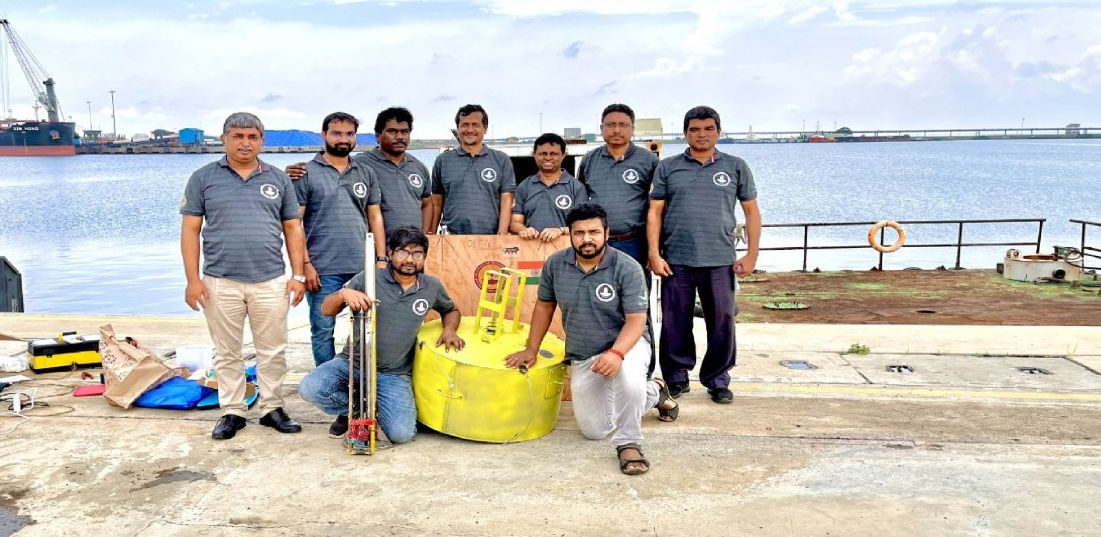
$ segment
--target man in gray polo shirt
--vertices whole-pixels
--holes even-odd
[[[538,172],[517,184],[510,231],[525,239],[536,239],[549,242],[568,232],[565,220],[569,210],[574,206],[588,200],[586,189],[561,166],[566,154],[566,142],[562,137],[552,133],[545,133],[537,138],[533,145],[533,155],[539,168]]]
[[[680,410],[661,380],[646,381],[651,348],[644,338],[647,304],[647,295],[641,267],[625,253],[606,247],[607,223],[605,211],[598,205],[582,202],[566,216],[572,247],[548,256],[543,268],[526,348],[505,358],[507,367],[530,367],[534,365],[542,341],[550,325],[556,307],[561,306],[566,339],[565,360],[570,366],[574,415],[582,434],[590,439],[602,439],[614,431],[612,438],[622,472],[631,475],[643,474],[651,467],[641,450],[641,418],[649,408],[658,408],[661,421],[674,421]]]
[[[195,171],[187,183],[180,211],[182,215],[181,248],[187,282],[184,301],[195,311],[202,307],[216,351],[214,362],[220,405],[225,412],[212,432],[213,439],[230,439],[246,424],[244,363],[241,350],[244,321],[248,318],[257,355],[261,424],[285,433],[298,432],[302,428],[283,411],[282,386],[286,371],[284,352],[287,342],[287,303],[298,305],[305,290],[303,270],[305,246],[296,196],[286,174],[257,159],[263,143],[263,125],[253,113],[233,113],[225,120],[222,137],[226,156]],[[294,277],[286,279],[282,251],[285,242]],[[204,264],[201,278],[199,268],[201,241]]]
[[[674,398],[689,390],[688,373],[696,364],[696,348],[692,333],[695,294],[699,293],[707,330],[707,349],[700,367],[699,378],[715,403],[729,403],[733,401],[728,370],[736,363],[735,318],[738,311],[734,296],[736,277],[751,274],[758,260],[761,218],[756,199],[757,193],[752,174],[746,162],[740,158],[717,151],[715,146],[721,133],[720,118],[713,108],[701,106],[689,110],[684,117],[684,133],[689,146],[684,153],[663,159],[656,169],[648,218],[649,266],[654,273],[662,277],[662,323],[659,356],[660,367]],[[736,208],[739,204],[745,216],[748,248],[747,255],[736,259],[735,244]]]
[[[360,153],[353,157],[355,161],[374,170],[381,193],[381,208],[386,234],[399,227],[412,226],[422,229],[430,227],[433,215],[430,176],[426,166],[414,156],[407,152],[413,124],[413,116],[407,109],[400,107],[390,107],[378,113],[374,127],[378,146],[372,150]],[[288,165],[285,172],[295,181],[305,174],[305,162]],[[429,234],[435,233],[435,228],[424,231]]]
[[[645,230],[650,191],[654,172],[659,160],[655,154],[638,147],[632,143],[635,115],[628,105],[616,103],[609,105],[603,110],[600,128],[605,145],[591,151],[584,156],[579,167],[579,180],[587,186],[592,201],[607,209],[610,230],[609,245],[629,254],[645,268],[648,260]]]
[[[514,170],[510,159],[505,153],[487,148],[483,143],[488,126],[488,115],[480,105],[469,104],[459,108],[455,120],[461,148],[443,153],[436,158],[432,173],[432,198],[434,207],[433,230],[440,224],[451,234],[508,234],[511,210],[516,182]]]
[[[375,239],[375,262],[385,258],[385,236],[382,213],[379,208],[380,196],[378,181],[372,169],[348,157],[355,146],[359,122],[353,115],[335,111],[323,118],[322,137],[326,149],[305,165],[306,174],[294,183],[302,215],[308,250],[305,271],[311,330],[312,351],[316,366],[333,359],[335,353],[333,340],[334,320],[320,312],[323,300],[366,266],[364,243],[369,228]]]
[[[461,315],[439,280],[423,273],[424,260],[428,250],[428,239],[417,227],[409,226],[392,231],[388,239],[389,267],[377,269],[376,280],[377,305],[376,336],[378,415],[380,427],[392,443],[403,443],[412,440],[416,432],[416,409],[411,381],[414,346],[425,315],[431,308],[441,315],[444,329],[435,345],[450,348],[462,349],[466,343],[456,334]],[[351,349],[357,348],[359,335],[357,331],[350,339],[339,359],[323,364],[312,371],[300,382],[299,394],[323,411],[338,416],[330,428],[330,435],[341,436],[347,431],[349,368],[347,361]],[[365,292],[365,275],[361,271],[343,287],[326,298],[323,307],[325,315],[336,316],[347,306],[354,311],[362,311],[372,306]]]

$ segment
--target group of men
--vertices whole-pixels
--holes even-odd
[[[257,353],[261,424],[286,433],[302,429],[283,409],[287,307],[308,299],[315,368],[299,384],[300,396],[336,418],[328,432],[341,437],[347,428],[350,341],[337,361],[333,337],[335,317],[347,307],[355,312],[376,306],[378,329],[378,414],[381,428],[392,443],[409,442],[417,431],[411,376],[415,337],[429,309],[439,312],[445,328],[436,344],[448,350],[464,348],[456,330],[462,316],[438,279],[423,272],[431,234],[516,234],[525,239],[551,241],[566,233],[572,245],[545,260],[527,347],[504,358],[507,367],[531,366],[556,308],[562,308],[574,411],[583,435],[596,439],[611,435],[623,473],[642,474],[651,466],[641,450],[641,417],[655,407],[662,421],[674,421],[680,412],[675,399],[690,390],[688,375],[697,362],[692,329],[696,293],[702,305],[709,339],[698,377],[716,403],[732,402],[728,371],[735,363],[735,277],[750,273],[756,264],[761,222],[752,174],[742,159],[715,150],[721,131],[719,113],[708,107],[693,107],[683,118],[687,151],[662,160],[632,143],[635,115],[629,106],[613,103],[602,112],[600,128],[605,144],[583,156],[577,177],[561,167],[568,148],[561,136],[545,133],[532,144],[538,172],[518,182],[508,155],[484,146],[489,114],[479,105],[463,105],[454,116],[460,147],[437,156],[431,172],[408,151],[413,115],[404,108],[387,108],[378,114],[374,126],[378,147],[352,157],[359,125],[357,118],[339,111],[323,119],[324,150],[308,162],[288,166],[286,173],[259,161],[264,125],[252,114],[234,113],[223,124],[226,157],[197,170],[188,181],[183,202],[181,245],[188,284],[184,300],[205,315],[216,350],[214,365],[223,415],[211,434],[216,439],[228,439],[247,424],[241,344],[244,318],[248,317]],[[662,326],[658,357],[662,375],[652,379],[653,361],[648,308],[648,279],[643,266],[662,278]],[[376,304],[365,295],[366,233],[375,236]],[[748,254],[735,257],[735,208],[740,205],[746,219]],[[282,253],[285,244],[293,275],[286,279]]]

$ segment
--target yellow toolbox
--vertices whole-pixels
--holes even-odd
[[[67,369],[77,366],[101,366],[101,360],[99,350],[99,336],[84,336],[74,332],[62,332],[57,338],[32,340],[28,344],[28,354],[30,358],[30,369],[36,372]]]

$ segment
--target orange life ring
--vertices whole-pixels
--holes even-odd
[[[884,220],[875,224],[869,229],[868,236],[869,244],[876,250],[883,253],[888,253],[896,251],[902,247],[906,239],[906,235],[904,230],[898,223],[888,220]],[[885,227],[889,227],[895,230],[898,235],[898,239],[891,245],[886,247],[880,244],[876,235]]]

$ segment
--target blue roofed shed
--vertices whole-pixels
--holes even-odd
[[[179,131],[179,141],[181,145],[202,145],[205,143],[204,132],[202,129],[194,128],[184,128]]]

